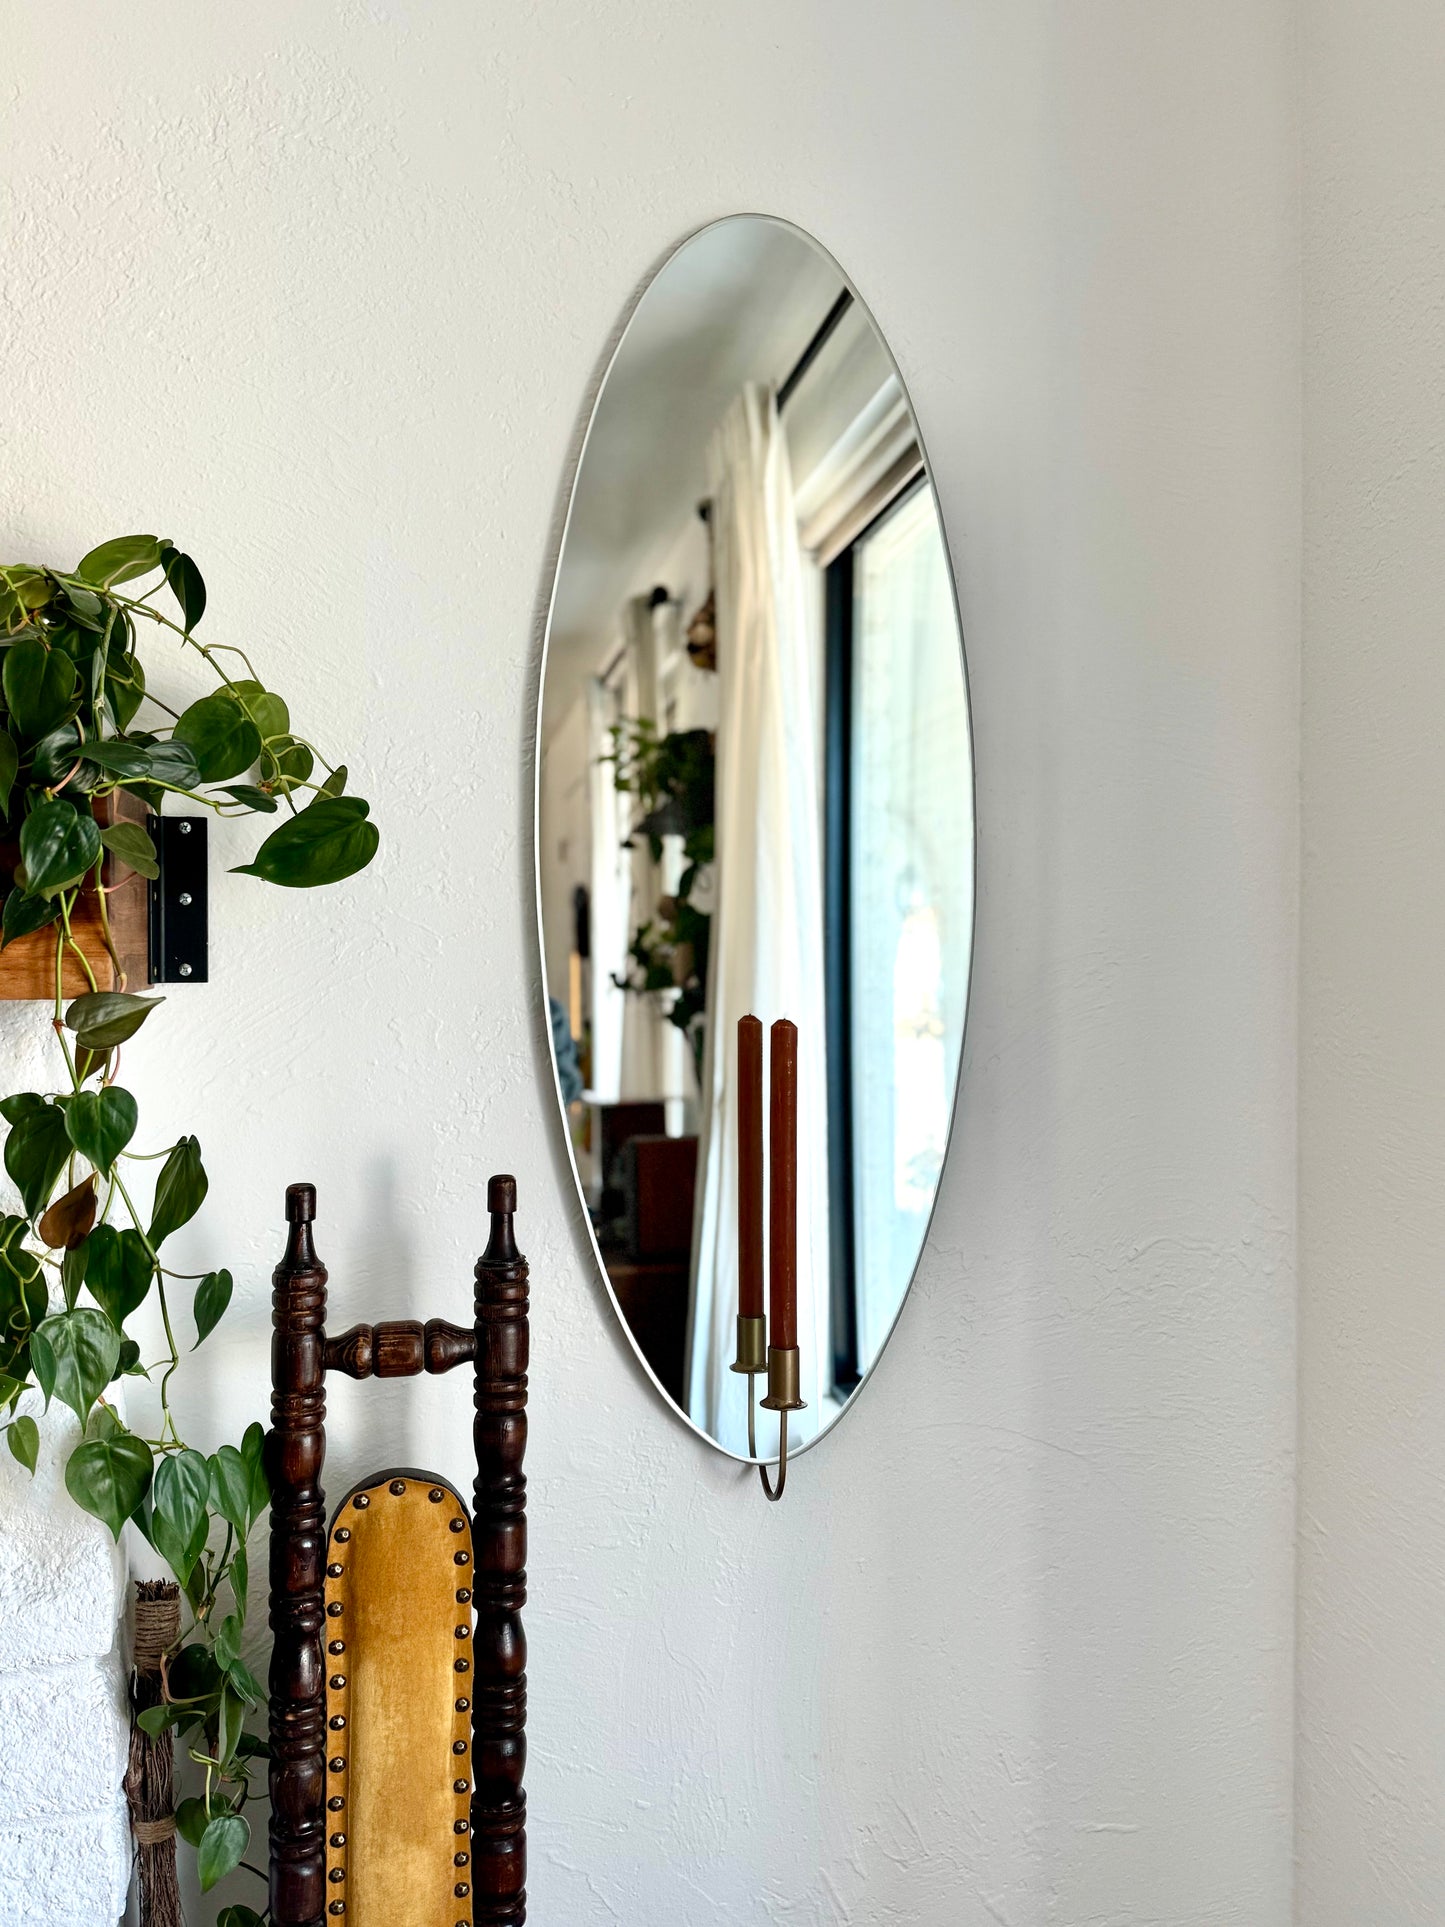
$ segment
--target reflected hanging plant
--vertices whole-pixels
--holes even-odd
[[[11,1454],[34,1473],[41,1427],[18,1403],[30,1388],[74,1411],[83,1433],[64,1470],[68,1492],[117,1536],[132,1521],[175,1574],[193,1621],[163,1665],[164,1699],[137,1716],[152,1738],[173,1730],[204,1774],[203,1792],[177,1809],[178,1833],[195,1849],[200,1885],[207,1892],[239,1866],[249,1845],[250,1768],[267,1746],[250,1727],[266,1698],[240,1654],[249,1596],[248,1537],[269,1504],[260,1423],[208,1455],[189,1446],[176,1428],[170,1388],[183,1356],[176,1299],[189,1294],[194,1350],[219,1323],[232,1294],[229,1270],[184,1275],[165,1263],[165,1243],[200,1211],[209,1183],[196,1137],[137,1151],[138,1105],[118,1081],[121,1053],[164,999],[128,991],[107,915],[106,857],[149,879],[159,874],[153,842],[137,822],[97,823],[95,806],[121,791],[158,813],[171,795],[223,817],[280,817],[240,872],[288,888],[337,883],[366,867],[379,845],[367,802],[347,792],[347,772],[294,730],[287,703],[262,682],[242,648],[196,638],[208,597],[199,567],[170,541],[143,534],[101,543],[72,570],[0,565],[0,833],[19,859],[1,880],[0,946],[52,932],[57,1087],[0,1098],[5,1166],[23,1210],[0,1218],[0,1416]],[[151,693],[138,641],[147,628],[200,655],[219,686],[177,714]],[[157,1382],[161,1422],[154,1438],[130,1430],[107,1395],[127,1375]],[[119,989],[101,989],[72,928],[82,890],[93,897]],[[145,1360],[128,1322],[154,1297],[165,1337],[162,1357]],[[78,964],[90,988],[67,1003],[61,991],[67,958]],[[222,1912],[226,1927],[251,1927],[261,1916],[237,1903]],[[133,1187],[149,1163],[159,1164],[148,1210]]]
[[[703,728],[660,735],[650,718],[626,719],[611,728],[612,752],[601,760],[614,766],[614,789],[636,798],[642,812],[623,844],[627,849],[644,837],[654,865],[663,861],[665,835],[681,836],[684,865],[675,893],[660,898],[655,917],[643,921],[633,933],[628,955],[633,968],[610,978],[617,988],[639,995],[666,994],[666,1019],[688,1037],[700,1086],[702,1080],[711,914],[692,900],[715,856],[715,739]]]

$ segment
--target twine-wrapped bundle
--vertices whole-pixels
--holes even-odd
[[[136,1715],[163,1699],[162,1659],[180,1637],[179,1587],[172,1581],[137,1581],[132,1686],[132,1725],[125,1785],[137,1854],[141,1927],[181,1927],[182,1919],[177,1878],[174,1802],[174,1744],[170,1731],[152,1739],[136,1723]]]

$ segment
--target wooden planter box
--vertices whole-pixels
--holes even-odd
[[[149,978],[149,921],[147,880],[108,854],[104,872],[105,885],[114,892],[107,897],[112,936],[131,990],[144,990]],[[53,1000],[55,928],[51,926],[19,939],[0,951],[0,1000]],[[72,918],[72,930],[101,990],[119,989],[122,985],[102,939],[97,899],[93,887],[85,887]],[[140,799],[118,792],[95,805],[96,821],[104,826],[124,819],[144,824],[146,811]],[[63,991],[67,998],[83,994],[91,988],[76,957],[67,953],[63,970]],[[15,845],[0,845],[0,864],[7,878],[19,856]]]

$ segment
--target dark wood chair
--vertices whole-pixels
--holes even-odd
[[[274,1644],[270,1675],[270,1904],[273,1927],[397,1927],[521,1927],[525,1920],[525,1477],[529,1271],[514,1242],[515,1180],[499,1175],[489,1184],[490,1239],[475,1268],[474,1324],[398,1322],[325,1334],[327,1273],[313,1244],[314,1186],[287,1188],[287,1250],[274,1275],[272,1369],[270,1615]],[[346,1493],[328,1525],[321,1483],[325,1446],[325,1374],[335,1370],[356,1379],[439,1373],[470,1361],[475,1370],[475,1478],[471,1514],[446,1481],[430,1473],[390,1467]]]

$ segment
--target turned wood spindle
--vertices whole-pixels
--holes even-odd
[[[475,1269],[475,1442],[477,1466],[473,1511],[476,1622],[474,1644],[472,1846],[474,1927],[522,1927],[525,1920],[525,1792],[526,1647],[521,1615],[526,1596],[526,1483],[522,1468],[527,1437],[528,1269],[514,1242],[515,1179],[496,1175],[489,1184],[490,1239]]]
[[[321,1476],[325,1447],[324,1334],[327,1271],[316,1256],[310,1227],[315,1214],[315,1187],[300,1183],[287,1188],[288,1243],[273,1277],[272,1426],[264,1447],[272,1492],[270,1543],[270,1623],[274,1641],[270,1670],[271,1807],[270,1902],[273,1927],[323,1927],[325,1908],[325,1678],[322,1649],[325,1518]]]
[[[475,1329],[460,1327],[440,1319],[430,1319],[424,1325],[418,1321],[397,1321],[354,1326],[324,1342],[324,1368],[341,1372],[359,1381],[372,1376],[383,1378],[445,1373],[455,1366],[472,1360],[475,1354]]]

